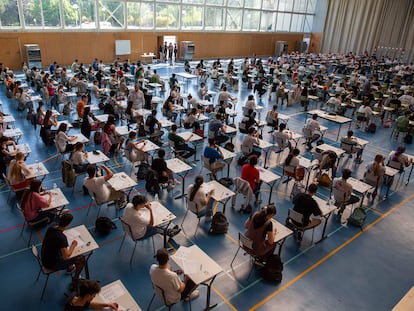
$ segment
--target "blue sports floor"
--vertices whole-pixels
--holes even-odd
[[[181,233],[174,238],[173,247],[196,244],[217,262],[225,270],[214,280],[211,301],[218,304],[216,310],[224,311],[231,310],[318,310],[390,310],[414,284],[414,191],[414,180],[406,186],[402,184],[397,189],[393,188],[388,200],[363,201],[369,208],[366,228],[362,233],[359,228],[340,224],[336,216],[330,218],[327,228],[328,238],[317,244],[311,244],[311,232],[307,231],[299,248],[292,236],[287,238],[281,256],[284,263],[283,280],[279,285],[266,283],[261,278],[260,270],[256,266],[248,279],[251,266],[250,258],[239,252],[232,270],[230,263],[237,249],[238,231],[244,231],[243,224],[247,216],[237,212],[227,205],[226,215],[231,225],[226,235],[207,235],[209,225],[201,221],[196,237],[192,236],[197,222],[193,215],[188,215]],[[12,193],[8,202],[9,189],[3,183],[0,187],[0,256],[0,276],[1,310],[61,310],[70,284],[70,277],[62,273],[51,275],[43,302],[40,297],[45,278],[41,276],[39,282],[34,282],[39,268],[28,246],[29,229],[25,229],[21,235],[23,220],[16,207],[15,197]],[[154,261],[150,239],[139,243],[131,266],[129,261],[133,246],[132,240],[127,239],[120,253],[118,251],[123,233],[118,217],[123,213],[111,207],[102,209],[101,213],[113,219],[119,228],[106,237],[94,236],[100,246],[90,258],[89,263],[91,278],[98,280],[104,285],[118,279],[123,282],[142,309],[146,309],[153,292],[148,271]],[[95,206],[86,217],[90,198],[79,191],[72,194],[72,189],[66,188],[61,179],[61,164],[56,159],[56,147],[45,147],[38,134],[23,113],[17,113],[16,103],[5,96],[4,85],[0,85],[0,96],[4,112],[11,114],[16,118],[16,126],[22,129],[24,134],[20,142],[30,144],[32,151],[26,162],[42,161],[50,172],[44,181],[44,186],[51,188],[54,182],[62,189],[70,202],[69,208],[74,217],[73,226],[85,224],[93,234],[97,210]],[[370,141],[363,154],[364,163],[357,165],[350,159],[341,159],[338,174],[345,165],[353,170],[353,177],[361,179],[366,165],[378,153],[386,155],[399,144],[389,138],[392,130],[379,126],[375,135],[354,129],[356,136]],[[272,199],[277,208],[276,219],[284,224],[291,203],[289,196],[292,184],[276,183]],[[168,193],[166,189],[159,200],[177,216],[176,224],[180,224],[185,212],[185,199],[173,200],[182,191],[180,185]],[[279,112],[290,116],[289,129],[300,133],[306,116],[296,107],[278,107]],[[115,171],[129,171],[131,166],[119,155],[110,161],[110,167]],[[334,123],[320,120],[321,124],[330,127],[324,141],[339,146],[335,140],[338,129]],[[242,85],[236,96],[240,99],[236,108],[239,112],[238,121],[246,98],[252,92]],[[198,166],[193,168],[186,179],[186,188],[200,172],[207,179],[207,172],[198,161]],[[182,66],[155,65],[161,76],[184,70]],[[200,287],[201,296],[192,302],[192,311],[204,309],[206,292],[205,287]],[[269,164],[276,173],[281,174],[281,168],[275,165],[282,160],[275,153],[271,153]],[[32,242],[40,248],[45,228],[33,234]],[[231,177],[239,176],[240,168],[233,159],[230,172]],[[240,133],[233,141],[238,153],[244,135]],[[151,310],[165,310],[160,300],[154,300]],[[262,185],[262,202],[267,202],[269,191],[267,186]],[[188,302],[174,305],[173,310],[189,310]],[[266,112],[274,103],[274,95],[270,104],[265,94],[263,102]],[[144,182],[140,181],[133,193],[144,193]],[[197,85],[195,80],[188,85],[192,94],[196,93]],[[326,199],[329,190],[319,189],[318,196]],[[314,241],[320,238],[322,229],[322,225],[315,230]],[[303,145],[299,144],[303,156],[310,157]],[[269,127],[264,127],[264,140],[269,138]],[[414,145],[407,145],[407,153],[414,154]],[[162,239],[156,237],[156,247],[162,247]],[[87,150],[94,150],[95,146],[90,143]],[[79,190],[82,178],[78,178],[77,190]],[[210,90],[218,90],[209,82]],[[341,135],[346,134],[346,125],[342,130]],[[71,129],[70,133],[76,133],[79,129]],[[243,201],[239,195],[237,205]],[[198,148],[199,159],[202,148]]]

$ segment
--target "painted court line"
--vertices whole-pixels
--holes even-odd
[[[369,230],[378,223],[387,217],[398,209],[404,204],[414,198],[414,194],[412,194],[397,204],[390,210],[381,216],[376,220],[367,226],[364,230],[359,232],[324,257],[298,275],[275,291],[264,299],[249,309],[249,311],[252,311],[257,309],[263,305],[278,294],[286,289],[295,283],[303,277],[326,261],[360,236],[365,232]]]

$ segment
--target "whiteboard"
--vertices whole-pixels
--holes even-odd
[[[127,55],[131,54],[131,41],[129,40],[116,40],[115,43],[115,55]]]

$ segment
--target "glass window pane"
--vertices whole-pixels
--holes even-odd
[[[303,30],[303,23],[305,15],[296,14],[292,14],[292,18],[290,31],[293,32],[302,32]]]
[[[156,28],[169,28],[178,29],[179,27],[179,19],[180,7],[179,5],[161,4],[156,4]]]
[[[275,30],[275,26],[276,14],[275,12],[262,12],[261,23],[261,25],[260,30],[263,31],[270,31],[270,32]]]
[[[306,15],[304,21],[304,27],[303,32],[308,33],[312,32],[313,20],[314,16],[312,15]]]
[[[181,29],[202,29],[203,25],[203,6],[187,6],[183,5],[182,8],[182,13],[181,17],[182,23]]]
[[[104,0],[100,0],[98,2],[99,10],[98,8],[99,18],[99,25],[101,29],[110,28],[124,28],[124,2],[112,1]]]
[[[279,0],[279,5],[278,10],[281,11],[287,11],[291,12],[293,8],[293,1],[291,0]]]
[[[179,0],[155,0],[158,2],[172,2],[177,3],[181,1]]]
[[[226,30],[240,30],[241,26],[241,22],[242,10],[240,9],[227,9],[226,16]]]
[[[263,1],[259,0],[245,0],[245,5],[243,5],[247,8],[249,8],[260,9],[261,7],[261,2]]]
[[[258,31],[259,27],[260,19],[260,11],[246,10],[244,11],[243,22],[243,30],[250,31]]]
[[[39,0],[26,0],[22,1],[22,6],[24,14],[25,26],[28,27],[41,27],[43,26],[42,15],[42,8],[41,1]]]
[[[209,0],[207,4],[210,5],[224,5],[224,0]],[[205,23],[207,22],[206,20]]]
[[[307,12],[313,14],[315,13],[316,7],[316,1],[318,0],[308,0]]]
[[[285,13],[277,13],[276,27],[276,31],[289,31],[290,26],[291,14]]]
[[[127,24],[128,28],[154,28],[154,3],[136,2],[127,2]]]
[[[278,4],[278,0],[263,0],[263,9],[266,9],[275,10],[276,7],[277,9]]]
[[[199,4],[204,4],[204,0],[182,0],[182,3]]]
[[[60,5],[59,0],[42,0],[43,17],[44,23],[44,27],[61,27],[60,14]],[[23,14],[26,14],[25,10]]]
[[[18,11],[17,0],[2,0],[0,3],[0,25],[3,27],[19,27],[20,25],[19,15]]]
[[[223,20],[223,16],[224,10],[221,8],[206,7],[205,12],[205,16],[204,21],[206,30],[223,30],[224,26]]]
[[[305,13],[306,11],[307,0],[295,0],[293,12]]]
[[[230,7],[236,7],[240,8],[243,7],[243,0],[228,0],[228,4],[226,4]]]
[[[83,28],[90,29],[88,28],[94,29],[96,28],[95,19],[95,8],[94,1],[84,0],[77,0],[71,1],[67,0],[63,0],[64,17],[65,27],[70,28]]]

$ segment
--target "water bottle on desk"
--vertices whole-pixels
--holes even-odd
[[[156,194],[155,192],[154,201],[159,201],[159,197],[157,192]]]
[[[41,169],[40,170],[40,165],[38,160],[35,160],[35,163],[36,169],[39,173]]]
[[[55,183],[53,183],[53,188],[54,190],[57,189],[57,184]]]

